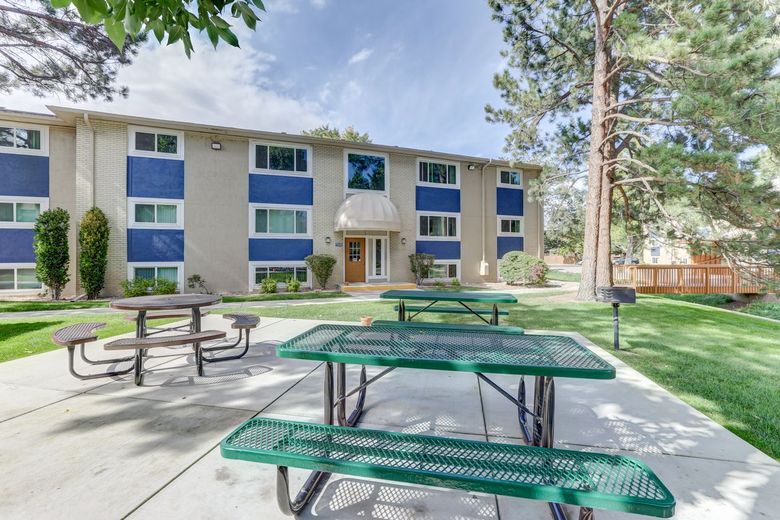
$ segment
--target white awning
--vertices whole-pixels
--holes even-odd
[[[334,225],[336,231],[360,230],[373,231],[389,231],[400,232],[401,228],[400,216],[396,207],[386,196],[370,193],[360,193],[348,197],[340,206],[335,214]]]

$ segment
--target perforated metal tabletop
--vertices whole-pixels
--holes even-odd
[[[436,330],[410,325],[404,328],[375,326],[369,327],[345,325],[325,324],[317,326],[277,347],[277,356],[282,357],[341,363],[500,374],[528,375],[596,379],[614,379],[615,368],[571,337],[551,335],[512,335],[486,331]]]

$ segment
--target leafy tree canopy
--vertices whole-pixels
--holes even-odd
[[[309,136],[343,140],[364,143],[372,143],[368,133],[361,133],[352,126],[348,126],[342,132],[336,127],[331,127],[327,124],[326,124],[310,130],[304,130],[301,134]]]

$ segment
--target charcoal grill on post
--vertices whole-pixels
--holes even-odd
[[[597,290],[597,299],[598,301],[612,304],[613,312],[613,342],[615,350],[619,350],[619,308],[620,304],[632,304],[636,303],[636,292],[634,288],[630,287],[599,287]]]

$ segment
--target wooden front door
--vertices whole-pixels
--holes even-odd
[[[347,238],[345,241],[345,282],[366,282],[365,272],[366,238]]]

